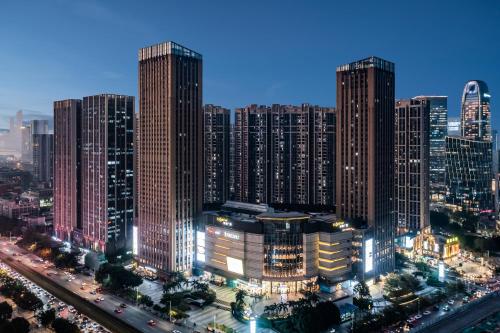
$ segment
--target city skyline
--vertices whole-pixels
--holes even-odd
[[[500,30],[494,19],[500,10],[498,3],[488,2],[472,14],[465,5],[448,2],[436,4],[430,2],[414,4],[367,4],[358,9],[361,13],[372,12],[378,15],[364,15],[366,26],[370,25],[375,35],[384,37],[371,40],[361,39],[363,28],[351,26],[347,32],[337,28],[346,20],[352,10],[346,4],[327,4],[315,7],[300,2],[285,8],[276,4],[265,6],[258,4],[249,8],[242,4],[230,4],[217,12],[201,3],[199,13],[211,13],[210,22],[219,19],[217,24],[207,25],[208,19],[203,15],[192,13],[200,24],[190,27],[181,21],[186,5],[181,3],[168,7],[168,24],[154,19],[161,11],[162,4],[152,12],[146,7],[141,14],[131,2],[118,7],[112,2],[55,2],[50,12],[36,3],[22,9],[18,4],[6,4],[4,13],[9,13],[9,17],[2,17],[0,35],[9,51],[0,56],[4,78],[0,86],[0,127],[6,127],[6,117],[21,108],[28,114],[49,115],[51,110],[51,101],[105,92],[137,95],[137,65],[134,60],[137,48],[162,40],[173,40],[197,50],[205,56],[205,91],[204,102],[223,106],[232,110],[252,103],[265,104],[298,104],[307,103],[335,107],[334,65],[375,55],[396,63],[396,98],[409,98],[416,95],[449,95],[449,113],[451,117],[459,115],[462,88],[466,81],[479,79],[487,82],[493,97],[492,111],[495,107],[495,93],[500,87],[499,79],[495,75],[499,66],[499,48],[488,40],[493,40]],[[418,10],[426,5],[426,14],[417,29],[406,27],[397,12]],[[39,24],[37,31],[13,24],[21,11],[24,19],[29,19],[36,24],[45,13],[44,23],[57,17],[59,24]],[[293,22],[302,17],[315,17],[311,26],[288,24],[280,26],[273,22],[275,15],[281,15],[286,21]],[[461,41],[475,38],[485,52],[469,57],[469,47]],[[482,25],[481,34],[461,23],[475,18],[480,19]],[[428,47],[416,52],[410,44],[423,39]],[[101,48],[119,48],[120,58],[113,53],[100,52]],[[252,30],[239,23],[248,18],[253,18]],[[397,33],[382,21],[398,25]],[[100,47],[88,48],[84,46],[88,40]],[[77,69],[81,71],[78,82],[72,80]],[[100,31],[107,31],[100,39],[92,38]],[[256,45],[267,52],[252,52]],[[498,122],[493,113],[492,126],[498,127]],[[29,58],[28,54],[37,54],[36,62]],[[71,57],[61,57],[62,51],[69,52]],[[69,29],[57,28],[72,23]],[[398,47],[400,43],[407,43],[407,48]],[[170,29],[180,25],[185,29]],[[338,45],[350,45],[342,49]],[[231,56],[237,51],[238,57]]]

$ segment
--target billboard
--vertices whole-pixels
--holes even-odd
[[[196,255],[196,260],[200,262],[205,262],[205,232],[201,231],[197,231],[196,234],[196,244],[197,248]]]
[[[366,240],[365,239],[364,252],[364,262],[365,270],[364,268],[365,273],[367,273],[373,270],[373,239],[371,238]]]
[[[229,272],[237,273],[238,274],[243,275],[243,265],[242,260],[234,258],[227,256],[227,268]]]

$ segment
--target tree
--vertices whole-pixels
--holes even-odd
[[[7,320],[11,318],[13,310],[10,304],[5,301],[0,303],[0,322],[6,321]]]
[[[144,305],[148,307],[150,307],[154,305],[154,303],[151,298],[150,296],[146,295],[142,295],[139,300],[139,304]]]
[[[355,295],[353,298],[353,304],[357,306],[359,309],[364,310],[370,310],[372,307],[373,303],[371,295],[368,287],[364,281],[360,281],[353,289],[353,291]]]
[[[41,324],[46,327],[52,324],[56,317],[54,309],[49,309],[39,314],[39,319]]]
[[[430,223],[433,228],[437,228],[446,229],[450,223],[448,214],[442,212],[432,211],[430,213]]]
[[[29,291],[25,291],[21,293],[14,296],[14,302],[21,308],[25,310],[27,310],[34,311],[43,307],[43,303],[36,295]]]
[[[397,252],[395,252],[395,262],[396,268],[400,269],[406,267],[407,265],[408,259],[404,254]]]
[[[235,297],[235,301],[237,310],[241,311],[244,309],[245,303],[245,297],[247,294],[244,290],[240,289],[236,292]]]
[[[102,265],[101,265],[97,272],[95,277],[96,281],[105,285],[109,286],[109,288],[116,291],[121,290],[125,290],[136,287],[142,284],[143,281],[142,278],[133,272],[127,270],[121,266],[113,265],[107,263]]]
[[[53,330],[54,329],[55,333],[80,333],[79,327],[74,324],[63,318],[57,318],[53,321],[52,326]]]
[[[12,332],[15,333],[29,333],[30,329],[30,325],[28,321],[25,318],[21,317],[16,317],[11,321],[12,329],[13,327]]]

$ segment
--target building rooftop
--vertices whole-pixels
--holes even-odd
[[[338,72],[372,68],[376,68],[391,72],[394,72],[395,65],[391,62],[374,56],[353,62],[348,64],[342,65],[337,67],[336,71]]]
[[[138,55],[139,61],[171,54],[180,56],[189,57],[201,60],[202,59],[202,55],[181,45],[171,41],[165,42],[146,47],[140,49]]]

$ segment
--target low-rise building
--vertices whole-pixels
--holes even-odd
[[[0,199],[0,215],[7,217],[11,219],[17,219],[23,216],[35,215],[38,214],[39,206],[37,202],[31,202],[27,200],[23,200],[11,199],[13,200],[5,199]]]
[[[332,214],[308,214],[293,212],[278,212],[264,204],[252,204],[228,201],[219,211],[205,212],[196,236],[197,245],[196,262],[199,269],[216,281],[224,281],[231,285],[239,285],[254,293],[277,293],[296,292],[312,287],[319,276],[333,283],[343,281],[349,278],[351,271],[352,242],[353,232],[345,223]]]

